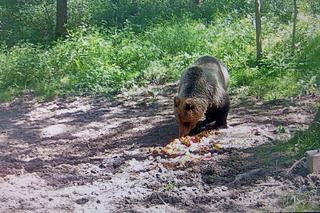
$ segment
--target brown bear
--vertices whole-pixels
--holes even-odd
[[[227,117],[229,109],[229,97],[227,92],[229,81],[229,77],[228,72],[224,64],[216,58],[209,56],[202,56],[192,64],[193,65],[185,70],[181,77],[178,91],[178,95],[174,97],[174,112],[179,128],[179,138],[188,135],[191,131],[195,132],[202,127],[215,121],[215,123],[211,128],[216,128],[227,127]],[[201,122],[201,120],[205,115],[205,120]]]

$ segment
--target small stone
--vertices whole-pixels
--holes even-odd
[[[224,191],[228,190],[228,187],[224,186],[223,187],[222,185],[221,190]]]
[[[237,199],[238,197],[234,192],[232,195],[231,193],[230,199]]]
[[[101,168],[105,168],[107,167],[103,164],[101,164],[100,163],[99,168],[103,169]]]
[[[87,203],[89,200],[88,198],[79,198],[81,199],[77,199],[75,202],[80,205]]]
[[[260,201],[259,200],[256,204],[257,207],[263,207],[265,205]]]

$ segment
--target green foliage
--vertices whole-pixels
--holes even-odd
[[[24,44],[20,46],[12,48],[9,52],[2,54],[1,79],[1,85],[4,87],[18,87],[27,88],[28,85],[33,85],[37,83],[38,77],[42,78],[38,63],[40,60],[40,49],[33,45],[29,44]]]
[[[84,24],[96,25],[101,26],[123,28],[129,23],[134,27],[135,31],[141,31],[147,27],[150,23],[158,23],[175,18],[179,19],[187,15],[189,17],[193,19],[202,19],[208,22],[221,14],[226,14],[234,11],[239,14],[249,11],[250,3],[246,1],[224,1],[206,0],[197,6],[192,0],[120,0],[116,1],[112,0],[92,0],[88,1],[82,0],[68,0],[68,29],[73,31]],[[21,41],[28,41],[34,43],[46,43],[53,40],[55,36],[55,31],[56,0],[46,0],[42,1],[36,0],[2,0],[0,3],[0,26],[2,30],[0,30],[0,40],[5,41],[7,45],[11,46]]]
[[[54,37],[55,23],[55,1],[51,0],[37,1],[39,0],[32,0],[28,1],[24,0],[2,0],[0,3],[0,40],[5,42],[7,45],[11,46],[15,44],[20,41],[28,41],[34,43],[51,41]]]
[[[207,31],[208,31],[207,27],[202,24],[197,24],[188,19],[188,22],[180,23],[178,21],[171,25],[166,24],[162,24],[155,27],[151,30],[147,32],[146,37],[149,41],[162,50],[161,55],[175,55],[179,54],[184,53],[192,54],[194,52],[198,52],[207,49]]]
[[[293,1],[291,0],[266,0],[262,2],[262,13],[272,18],[276,17],[278,19],[282,22],[288,22],[291,18],[293,10]]]
[[[5,100],[24,91],[33,91],[45,98],[66,94],[113,93],[125,88],[153,83],[161,84],[179,79],[181,72],[198,57],[206,54],[218,57],[227,65],[231,75],[231,91],[237,91],[269,100],[300,94],[309,94],[319,91],[319,54],[320,28],[316,17],[305,16],[297,25],[297,42],[296,53],[293,57],[290,51],[291,27],[285,22],[280,21],[281,14],[274,10],[279,3],[289,8],[289,3],[274,1],[274,5],[264,8],[267,15],[263,21],[263,58],[259,67],[255,63],[255,34],[252,16],[247,13],[252,2],[248,1],[241,6],[241,1],[204,1],[199,5],[195,5],[193,1],[181,0],[177,1],[163,0],[156,3],[152,1],[107,1],[97,0],[91,1],[69,0],[69,36],[64,40],[52,41],[54,32],[55,1],[6,1],[0,5],[1,15],[1,25],[5,30],[0,31],[0,37],[5,41],[0,49],[0,90],[2,99]],[[12,11],[12,19],[7,19]],[[43,41],[51,41],[44,46]]]
[[[320,10],[320,1],[316,0],[308,0],[305,2],[307,3],[302,6],[305,7],[312,11],[313,15],[318,16],[319,18]]]
[[[251,90],[250,94],[268,100],[278,99],[299,94],[302,95],[315,93],[319,92],[319,86],[320,66],[318,58],[320,51],[319,43],[320,27],[315,23],[317,19],[306,18],[305,22],[299,22],[297,26],[297,37],[296,54],[292,55],[290,47],[291,41],[291,27],[287,25],[277,25],[278,22],[274,19],[270,19],[264,26],[265,31],[264,40],[264,56],[258,69],[249,68],[245,71],[240,73],[240,76],[236,76],[236,79],[246,79],[245,85],[250,86]]]

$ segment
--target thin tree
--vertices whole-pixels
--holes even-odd
[[[298,10],[297,9],[297,4],[296,0],[293,0],[293,7],[292,22],[293,25],[292,30],[292,37],[291,50],[291,54],[294,55],[295,49],[295,45],[296,29],[296,23]]]
[[[260,0],[255,0],[255,18],[256,36],[256,59],[258,63],[261,59],[262,53],[262,48],[261,31],[261,4]]]
[[[67,0],[57,0],[57,8],[56,25],[56,36],[58,37],[62,37],[66,36],[67,32],[66,26],[67,22]]]

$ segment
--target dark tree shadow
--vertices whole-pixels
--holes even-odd
[[[51,176],[61,172],[60,176],[54,179],[54,184],[58,185],[59,179],[64,184],[69,184],[75,181],[85,182],[93,179],[97,174],[91,173],[85,175],[77,173],[73,166],[87,163],[96,165],[100,165],[103,158],[94,158],[101,156],[106,152],[112,153],[127,150],[157,146],[163,146],[178,136],[178,128],[172,112],[171,100],[173,95],[172,87],[159,96],[158,102],[139,102],[134,100],[129,103],[121,99],[112,101],[107,98],[91,98],[87,101],[72,99],[63,99],[47,103],[41,103],[40,107],[51,106],[52,115],[48,118],[33,121],[29,121],[28,115],[35,107],[32,101],[14,103],[9,107],[0,104],[0,133],[5,135],[6,141],[0,144],[0,176],[19,173],[21,169],[31,172],[35,172],[50,181]],[[238,175],[249,170],[257,168],[262,165],[256,159],[247,157],[239,153],[255,153],[260,151],[257,147],[252,149],[224,150],[231,158],[219,162],[214,168],[214,164],[202,170],[204,182],[222,184],[228,183]],[[253,102],[241,102],[232,106],[230,120],[238,119],[239,123],[231,124],[235,126],[248,122],[262,122],[254,119],[261,115],[270,116],[275,116],[272,110],[281,110],[284,105],[299,106],[299,104],[278,102],[278,103],[257,105]],[[46,138],[41,137],[41,130],[48,125],[56,124],[56,123],[76,126],[75,132],[92,128],[94,132],[94,137],[87,138],[72,136],[70,132],[63,134]],[[79,108],[81,104],[86,104],[91,107],[87,110],[71,110]],[[99,135],[99,130],[107,127],[109,131],[102,131]],[[22,160],[24,156],[33,159],[28,161]],[[43,150],[49,152],[43,155]],[[94,127],[95,122],[100,124]],[[91,125],[95,128],[87,127]]]

